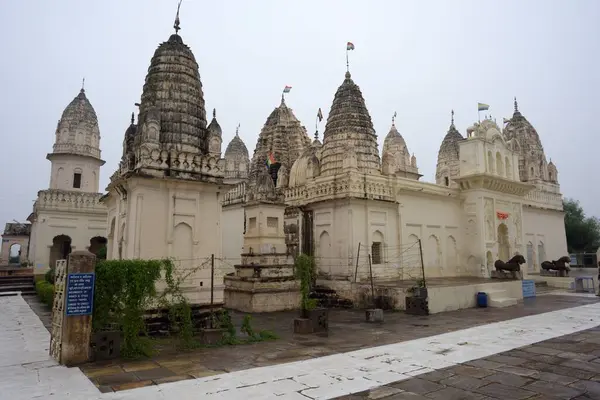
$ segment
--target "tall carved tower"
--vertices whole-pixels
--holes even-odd
[[[123,156],[117,171],[112,175],[107,195],[103,200],[108,209],[108,259],[130,259],[173,258],[179,271],[189,276],[181,287],[192,303],[204,303],[210,299],[210,270],[199,267],[213,254],[219,258],[221,251],[221,196],[225,191],[223,184],[224,175],[221,168],[221,129],[214,115],[211,123],[207,126],[204,96],[197,62],[193,53],[179,34],[179,17],[175,23],[175,33],[158,46],[150,62],[142,92],[137,124],[133,120],[125,133],[123,144]],[[215,286],[219,297],[219,287]]]
[[[96,253],[106,244],[106,208],[100,202],[99,184],[100,168],[105,163],[101,158],[99,125],[96,113],[82,88],[79,93],[65,108],[58,122],[55,133],[55,141],[52,152],[46,156],[51,163],[49,188],[39,191],[31,213],[28,219],[32,224],[29,246],[29,260],[35,264],[35,274],[42,274],[49,268],[53,268],[58,260],[67,258],[70,252],[76,250],[87,250]]]
[[[99,176],[100,168],[105,162],[101,159],[100,140],[100,134],[97,116],[94,109],[85,94],[83,87],[78,94],[65,109],[57,125],[53,150],[46,158],[52,162],[49,189],[56,190],[77,191],[95,193],[99,192]]]

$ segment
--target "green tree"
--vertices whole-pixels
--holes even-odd
[[[584,211],[579,202],[573,199],[564,199],[563,204],[565,215],[565,226],[568,249],[569,252],[580,252],[584,251],[591,252],[595,252],[600,246],[600,220],[595,217],[586,217]]]

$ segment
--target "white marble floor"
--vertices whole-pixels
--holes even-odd
[[[47,354],[49,336],[42,324],[22,298],[18,297],[0,297],[0,389],[0,398],[15,400],[40,398],[77,400],[130,399],[156,400],[217,399],[267,399],[289,400],[326,399],[365,390],[435,370],[587,329],[600,325],[600,303],[545,313],[462,330],[436,336],[308,360],[235,372],[221,375],[105,394],[101,394],[77,368],[67,369],[51,361]]]

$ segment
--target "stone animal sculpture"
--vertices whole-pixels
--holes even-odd
[[[516,255],[507,262],[501,260],[497,260],[494,264],[496,271],[520,271],[520,265],[526,263],[525,258],[521,255]]]
[[[563,256],[557,260],[549,261],[545,261],[541,263],[541,265],[542,269],[547,270],[565,271],[568,273],[571,269],[569,265],[570,263],[570,257],[566,256]]]

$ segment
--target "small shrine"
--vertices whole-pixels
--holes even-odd
[[[240,265],[235,265],[235,272],[224,278],[225,287],[224,294],[225,307],[244,312],[267,312],[297,309],[300,301],[300,282],[295,277],[292,257],[288,253],[285,241],[284,222],[285,203],[281,195],[277,193],[273,179],[265,167],[257,176],[256,184],[248,194],[247,202],[244,206],[246,230],[244,234],[243,249],[241,256],[242,261]]]

